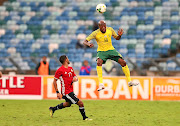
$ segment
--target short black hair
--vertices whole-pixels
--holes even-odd
[[[66,55],[62,55],[61,57],[60,55],[59,61],[63,64],[67,58],[67,56]]]

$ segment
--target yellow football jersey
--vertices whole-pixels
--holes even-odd
[[[103,33],[99,30],[101,29],[98,29],[90,34],[86,39],[88,41],[90,41],[92,39],[96,39],[98,46],[97,52],[98,51],[104,51],[113,50],[114,48],[112,44],[111,37],[112,36],[115,38],[119,37],[118,36],[112,27],[106,27],[106,33]]]

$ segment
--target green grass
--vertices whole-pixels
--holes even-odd
[[[85,107],[87,116],[93,119],[92,121],[83,121],[81,116],[77,105],[72,105],[71,107],[56,111],[53,118],[49,118],[49,109],[48,111],[49,106],[55,106],[64,101],[52,100],[0,100],[0,126],[130,126],[128,125],[137,126],[167,126],[167,125],[171,126],[175,126],[180,124],[180,102],[155,101],[151,102],[152,101],[132,101],[110,100],[83,100]]]

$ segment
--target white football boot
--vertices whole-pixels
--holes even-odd
[[[137,83],[130,81],[129,83],[128,81],[128,86],[131,87],[132,86],[136,86],[140,84],[138,83]]]
[[[98,87],[97,91],[100,91],[106,88],[104,86],[103,84],[99,84],[99,89]]]

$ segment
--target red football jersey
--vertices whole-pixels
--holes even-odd
[[[60,79],[61,85],[61,91],[62,95],[65,95],[71,93],[69,92],[73,92],[73,88],[72,81],[74,76],[76,76],[76,74],[74,72],[73,68],[68,66],[68,68],[66,68],[62,65],[56,72],[54,78],[56,79]]]

